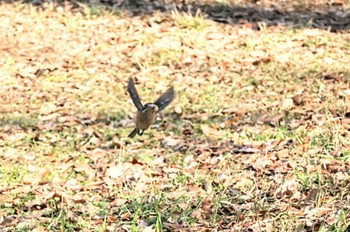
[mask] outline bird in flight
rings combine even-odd
[[[153,103],[146,103],[144,106],[141,102],[133,80],[131,77],[128,81],[127,89],[134,104],[137,109],[137,112],[135,118],[135,129],[127,137],[132,138],[137,134],[142,135],[145,130],[151,126],[154,121],[156,117],[157,113],[161,111],[173,101],[175,97],[174,87],[172,86],[164,93]]]

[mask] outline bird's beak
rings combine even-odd
[[[158,110],[158,106],[154,104],[151,104],[147,106],[147,109],[151,110],[152,109],[156,111]]]
[[[147,104],[145,110],[144,108],[143,112],[146,111],[152,110],[157,111],[158,111],[159,107],[157,105],[153,104]]]

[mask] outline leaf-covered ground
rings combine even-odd
[[[238,1],[224,5],[210,2],[201,4],[157,2],[119,1],[103,2],[114,7],[106,9],[106,5],[93,5],[75,2],[51,3],[35,1],[25,4],[14,2],[0,3],[0,231],[269,231],[349,231],[350,222],[350,70],[349,1],[320,2],[316,4],[283,1],[261,2]],[[126,83],[129,77],[134,77],[143,102],[152,101],[171,85],[176,89],[177,97],[144,135],[133,139],[126,138],[133,128],[132,119],[135,109],[126,91]]]

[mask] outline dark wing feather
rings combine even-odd
[[[158,107],[159,108],[158,112],[162,110],[167,106],[174,100],[175,96],[174,88],[172,87],[170,87],[167,91],[156,100],[154,104],[156,104]]]
[[[143,106],[140,100],[137,90],[136,90],[134,82],[132,78],[129,78],[128,84],[127,88],[131,98],[134,104],[138,110],[138,111],[142,111],[143,107]]]

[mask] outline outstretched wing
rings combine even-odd
[[[162,110],[167,106],[174,100],[175,96],[174,88],[172,87],[169,88],[169,89],[156,100],[154,104],[156,104],[157,105],[159,109],[158,112]]]
[[[143,106],[140,100],[137,90],[136,90],[134,82],[132,78],[129,78],[128,83],[128,84],[127,88],[131,98],[134,104],[138,110],[138,111],[142,111],[143,107]]]

